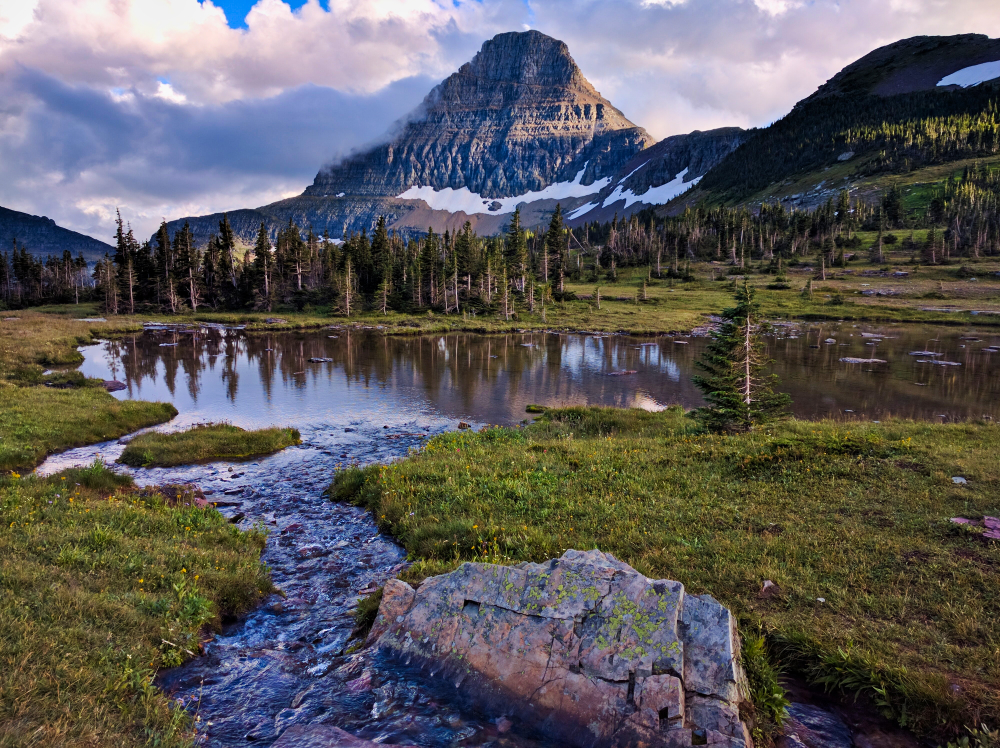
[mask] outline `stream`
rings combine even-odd
[[[193,483],[243,528],[261,521],[270,531],[263,558],[283,596],[273,595],[241,621],[231,622],[204,647],[207,655],[159,676],[157,683],[198,718],[199,745],[226,748],[269,745],[290,725],[328,722],[371,741],[429,746],[544,746],[517,728],[501,735],[491,720],[462,708],[428,679],[367,653],[346,654],[357,600],[397,574],[407,555],[392,539],[380,534],[366,511],[330,502],[322,494],[339,467],[393,461],[464,420],[471,427],[522,422],[527,404],[558,405],[583,404],[660,409],[675,402],[692,408],[702,401],[689,380],[706,339],[698,336],[637,338],[628,336],[547,334],[481,336],[460,334],[401,338],[331,329],[316,332],[250,334],[238,329],[214,327],[156,328],[82,349],[84,375],[125,383],[117,398],[170,400],[181,412],[164,430],[182,429],[201,422],[227,420],[239,426],[295,425],[302,432],[303,444],[255,462],[128,470],[139,484]],[[1000,418],[1000,333],[953,328],[862,326],[841,324],[781,326],[769,341],[769,352],[798,416],[877,420],[892,415],[940,420]],[[112,463],[124,448],[119,441],[54,454],[38,470],[44,474],[102,459]]]

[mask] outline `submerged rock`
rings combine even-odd
[[[403,746],[381,743],[377,743],[356,737],[334,726],[322,724],[308,726],[294,725],[283,732],[279,740],[273,744],[271,748],[416,748],[416,746]]]
[[[468,562],[452,573],[428,579],[416,590],[397,579],[386,583],[379,614],[367,641],[407,662],[425,667],[494,716],[515,716],[563,744],[588,748],[599,746],[687,746],[703,744],[743,748],[752,744],[739,715],[739,705],[746,697],[745,677],[739,663],[739,640],[733,615],[710,596],[688,595],[680,582],[649,579],[607,553],[570,551],[544,564],[527,563],[512,567]]]

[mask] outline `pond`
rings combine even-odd
[[[173,401],[181,413],[174,426],[223,419],[242,426],[294,425],[302,429],[352,421],[383,425],[420,421],[425,426],[508,424],[524,420],[526,405],[595,405],[657,409],[676,403],[690,409],[703,403],[692,381],[696,361],[708,341],[704,336],[642,338],[620,335],[533,333],[492,336],[465,334],[405,337],[333,329],[306,333],[249,334],[241,330],[197,328],[188,330],[157,329],[84,349],[84,375],[123,381],[128,387],[116,396]],[[1000,416],[1000,330],[921,326],[888,326],[837,324],[781,324],[767,342],[782,389],[792,395],[794,415],[805,418],[835,417],[879,420],[891,417],[958,420]]]
[[[526,418],[526,405],[596,405],[658,409],[677,403],[689,409],[703,403],[690,378],[708,339],[702,336],[641,338],[621,335],[532,333],[492,336],[457,334],[402,338],[338,329],[298,333],[255,333],[208,326],[188,329],[159,328],[84,348],[83,374],[126,384],[115,397],[171,401],[181,414],[164,428],[177,430],[198,422],[226,420],[241,426],[293,425],[302,431],[303,444],[267,458],[246,463],[129,471],[140,484],[195,483],[241,528],[260,522],[271,530],[263,557],[284,597],[274,595],[243,620],[231,624],[204,646],[207,655],[159,676],[158,684],[198,717],[199,745],[221,748],[270,745],[292,724],[330,723],[376,742],[526,748],[545,744],[517,725],[501,735],[495,722],[461,705],[455,692],[370,654],[348,652],[357,600],[400,572],[406,552],[378,530],[364,510],[332,503],[322,494],[338,467],[394,460],[423,444],[428,436],[466,424],[515,424]],[[891,416],[939,420],[1000,418],[1000,331],[951,328],[838,324],[782,324],[768,340],[769,355],[798,416],[877,420]],[[114,461],[124,447],[115,441],[51,456],[39,469],[42,474],[101,458]]]

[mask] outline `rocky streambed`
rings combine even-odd
[[[131,471],[140,484],[190,483],[198,486],[223,514],[243,528],[260,523],[271,531],[263,556],[282,595],[272,595],[258,609],[204,643],[205,655],[158,676],[158,685],[196,718],[199,747],[228,748],[274,745],[281,748],[325,748],[376,744],[516,748],[568,745],[566,736],[586,733],[550,729],[578,715],[602,716],[592,745],[616,745],[624,736],[643,745],[696,745],[712,736],[731,746],[750,745],[736,719],[734,646],[720,622],[728,614],[713,601],[709,619],[699,621],[694,608],[703,603],[675,583],[651,582],[612,558],[568,567],[527,565],[490,578],[465,571],[421,586],[416,596],[398,582],[390,583],[379,621],[365,648],[352,652],[353,612],[360,598],[393,579],[404,566],[406,554],[392,539],[380,534],[367,511],[331,502],[323,493],[338,466],[389,461],[403,456],[444,424],[396,423],[390,428],[359,425],[305,431],[303,445],[256,462]],[[840,706],[797,683],[782,748],[916,748],[916,741],[863,709]],[[478,676],[433,653],[441,621],[465,628],[466,666],[489,664]],[[109,442],[53,456],[39,470],[44,473],[102,458],[111,462],[123,447]],[[617,631],[616,613],[646,599],[651,606],[639,625]],[[594,595],[571,593],[573,587],[601,589]],[[603,600],[614,601],[614,608],[599,614]],[[645,661],[654,645],[663,656]],[[610,646],[610,638],[621,635],[624,645]],[[568,683],[588,681],[590,692]],[[696,634],[699,627],[709,630],[708,641]],[[723,708],[705,712],[704,706],[716,702]],[[684,659],[684,647],[701,655]],[[702,726],[709,713],[720,718]]]
[[[361,597],[378,588],[401,569],[407,554],[391,539],[379,533],[370,515],[361,509],[332,502],[323,495],[337,466],[389,461],[405,455],[433,431],[424,423],[395,423],[391,428],[356,426],[305,432],[303,445],[256,462],[232,465],[223,463],[167,469],[129,470],[140,484],[192,483],[242,528],[260,523],[271,531],[262,557],[282,595],[273,595],[243,620],[228,623],[222,632],[204,644],[205,655],[159,675],[157,684],[196,718],[199,730],[198,746],[217,748],[272,745],[292,724],[330,723],[366,739],[392,743],[418,743],[423,746],[480,745],[534,746],[534,742],[511,731],[501,736],[494,722],[462,707],[432,680],[380,655],[345,653],[354,624],[353,611]],[[55,455],[39,468],[43,474],[99,458],[112,462],[124,447],[118,443],[104,443]]]

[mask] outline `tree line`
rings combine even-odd
[[[150,242],[139,242],[119,214],[116,221],[115,248],[90,270],[82,257],[37,259],[15,242],[13,254],[0,253],[0,302],[9,308],[44,303],[99,300],[108,315],[153,311],[173,313],[198,309],[274,311],[280,309],[326,308],[347,316],[366,310],[409,312],[431,310],[447,313],[498,314],[510,320],[516,307],[534,311],[539,305],[570,298],[565,282],[615,283],[620,268],[646,266],[650,278],[691,278],[690,264],[707,260],[743,270],[753,261],[772,269],[784,262],[815,262],[822,270],[860,258],[881,263],[907,229],[931,227],[923,243],[904,236],[901,245],[922,263],[1000,255],[1000,171],[977,164],[944,183],[923,212],[907,213],[900,188],[893,186],[875,204],[852,197],[846,190],[813,210],[790,209],[779,203],[766,203],[756,208],[695,206],[676,216],[659,216],[652,208],[623,219],[566,228],[559,206],[544,229],[526,230],[516,210],[501,235],[480,237],[468,222],[459,230],[440,234],[432,228],[418,238],[390,230],[384,217],[378,219],[371,234],[355,232],[341,242],[290,222],[272,238],[263,222],[252,247],[241,246],[225,215],[205,247],[198,247],[187,224],[171,236],[165,221]],[[869,232],[864,243],[858,232]]]

